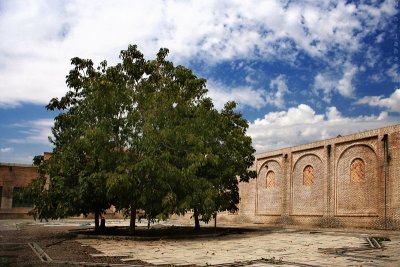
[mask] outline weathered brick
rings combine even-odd
[[[341,137],[334,138],[303,145],[257,154],[254,167],[258,174],[257,178],[246,184],[240,184],[240,195],[241,199],[238,216],[233,220],[269,224],[293,224],[336,227],[400,228],[400,124]],[[275,178],[274,187],[266,188],[266,177],[269,171],[273,171]],[[388,153],[386,160],[384,146],[387,139]],[[219,216],[223,220],[227,216]],[[307,179],[314,179],[312,183]]]

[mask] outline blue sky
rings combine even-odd
[[[192,69],[200,77],[206,78],[210,96],[218,108],[231,99],[238,103],[238,109],[249,122],[249,134],[258,153],[271,150],[400,123],[399,26],[399,1],[297,1],[261,0],[232,1],[219,0],[185,1],[100,1],[96,0],[44,1],[0,0],[0,162],[31,163],[33,156],[53,149],[48,141],[55,113],[46,110],[45,106],[51,98],[63,96],[66,91],[65,78],[70,68],[70,59],[75,56],[93,59],[96,64],[105,59],[112,65],[118,62],[119,51],[127,48],[129,44],[136,44],[148,59],[154,58],[160,46],[170,49],[169,60]]]

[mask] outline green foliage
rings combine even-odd
[[[193,209],[197,220],[199,216],[206,222],[218,211],[235,210],[239,200],[238,181],[246,182],[256,174],[248,171],[254,160],[250,137],[246,136],[247,122],[240,114],[234,111],[236,107],[235,102],[228,102],[222,111],[215,110],[211,99],[207,97],[206,80],[197,78],[192,71],[182,66],[176,66],[166,60],[168,49],[160,49],[155,60],[146,60],[135,45],[120,53],[121,63],[109,67],[105,61],[95,69],[91,60],[74,58],[70,61],[74,67],[65,80],[70,89],[62,99],[53,98],[46,108],[60,111],[52,128],[54,149],[51,158],[45,162],[39,157],[35,157],[35,164],[39,165],[40,176],[30,185],[29,194],[34,197],[35,206],[31,213],[40,219],[57,218],[93,212],[99,214],[114,204],[118,209],[127,211],[139,208],[145,210],[148,218],[165,217],[172,213],[183,214]]]

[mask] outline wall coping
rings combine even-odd
[[[31,164],[24,164],[14,163],[10,163],[0,162],[0,167],[18,167],[29,168],[36,167],[35,165]]]

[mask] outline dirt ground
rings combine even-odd
[[[200,233],[194,232],[193,228],[166,224],[153,225],[151,230],[145,230],[145,226],[139,227],[135,243],[124,226],[112,226],[98,236],[94,236],[93,227],[81,221],[44,223],[38,223],[31,221],[0,221],[0,267],[19,266],[129,266],[175,266],[172,264],[198,264],[203,267],[214,260],[218,266],[269,266],[279,264],[286,266],[400,266],[400,231],[387,231],[331,229],[286,229],[255,226],[222,227],[216,230],[212,227],[203,227]],[[378,248],[370,248],[365,238],[375,236],[386,238],[374,238],[383,246]],[[132,253],[124,254],[123,251],[140,251],[139,254]],[[250,263],[239,265],[230,265],[229,262]]]
[[[83,228],[67,226],[50,226],[22,224],[14,229],[0,229],[0,235],[1,239],[0,246],[0,266],[4,267],[11,266],[72,266],[86,266],[90,264],[78,264],[80,262],[114,264],[123,264],[118,257],[92,257],[91,254],[100,253],[90,246],[83,246],[79,243],[75,241],[76,237],[75,231]],[[43,262],[29,245],[35,243],[52,259],[53,263],[49,262]],[[137,262],[131,262],[131,264],[148,265],[138,260]],[[88,228],[84,229],[89,232]]]
[[[92,227],[72,226],[59,226],[40,224],[32,224],[28,222],[16,223],[14,227],[8,227],[4,229],[0,226],[0,267],[17,266],[83,266],[107,266],[111,264],[123,264],[122,257],[103,257],[99,256],[93,257],[92,254],[100,254],[100,252],[89,246],[84,246],[75,239],[85,237],[92,237],[99,235],[105,238],[127,236],[131,238],[127,227],[109,227],[105,232],[98,234],[95,233]],[[233,230],[221,228],[216,229],[209,227],[201,229],[201,232],[195,232],[192,227],[172,227],[146,230],[145,227],[138,227],[136,231],[136,238],[140,240],[151,240],[159,238],[168,239],[185,239],[205,236],[220,235],[239,234],[247,230],[244,229],[237,229]],[[46,261],[46,257],[42,255],[36,255],[33,248],[35,244],[47,254],[51,258]],[[146,266],[152,266],[151,264],[138,260],[129,261],[129,265]],[[254,231],[250,229],[246,231]]]

